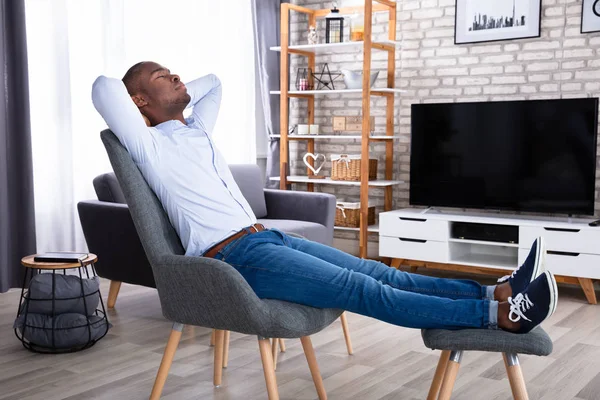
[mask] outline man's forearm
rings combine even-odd
[[[190,102],[187,107],[193,107],[204,98],[209,95],[213,95],[218,94],[220,100],[221,88],[221,83],[218,77],[214,74],[210,74],[196,79],[188,83],[186,83],[187,91],[191,98]]]

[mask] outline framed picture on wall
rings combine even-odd
[[[582,10],[581,33],[600,32],[600,0],[583,0]]]
[[[540,37],[541,15],[541,0],[456,0],[455,27],[455,44],[460,44]]]

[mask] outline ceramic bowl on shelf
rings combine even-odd
[[[363,75],[362,71],[357,72],[346,70],[341,70],[344,78],[344,82],[346,85],[347,89],[362,89],[362,79]],[[371,72],[370,79],[370,87],[372,87],[378,77],[379,71]]]

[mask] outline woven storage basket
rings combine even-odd
[[[334,226],[347,227],[358,228],[360,225],[360,203],[338,202],[336,204],[336,210]],[[372,225],[375,224],[375,206],[368,206],[368,225]]]
[[[361,181],[361,155],[352,155],[342,154],[340,155],[331,155],[332,163],[331,179],[334,180]],[[377,159],[369,159],[369,180],[377,180]]]

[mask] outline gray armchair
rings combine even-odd
[[[128,153],[111,131],[105,130],[101,135],[115,173],[120,183],[139,237],[152,269],[164,316],[174,323],[150,398],[159,399],[185,324],[201,326],[217,329],[214,369],[214,384],[220,385],[222,371],[224,331],[228,330],[258,336],[269,399],[279,399],[270,346],[268,338],[296,338],[300,337],[320,399],[325,399],[326,395],[309,336],[325,328],[341,315],[341,310],[313,308],[281,301],[259,299],[241,275],[231,266],[218,260],[199,257],[184,256],[184,250],[159,201],[147,184]]]
[[[122,282],[156,288],[151,268],[134,227],[122,190],[114,173],[106,173],[95,178],[93,184],[99,200],[83,201],[78,204],[78,210],[84,234],[89,250],[100,256],[96,268],[99,276],[111,280],[107,304],[109,308],[113,308]],[[230,169],[242,193],[252,208],[260,223],[269,228],[276,228],[288,233],[296,233],[310,240],[329,245],[333,243],[333,230],[335,211],[335,196],[328,194],[264,189],[262,174],[257,165],[231,165]]]

